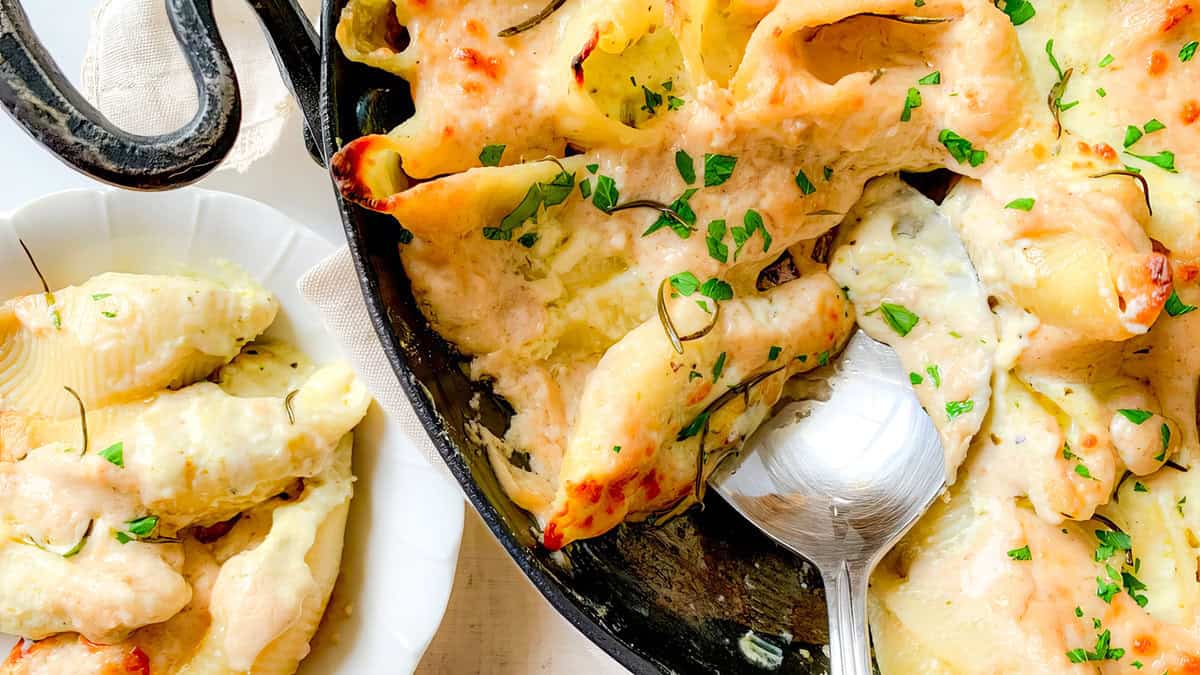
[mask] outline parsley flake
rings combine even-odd
[[[816,188],[807,176],[805,172],[802,169],[797,171],[795,178],[795,182],[804,196],[813,194],[816,190]]]
[[[1154,155],[1140,155],[1126,151],[1126,154],[1156,166],[1171,173],[1179,173],[1175,167],[1175,156],[1173,152],[1168,150],[1164,150]]]
[[[943,129],[939,134],[938,139],[956,161],[961,164],[968,164],[973,167],[979,167],[987,158],[987,152],[983,150],[974,148],[971,142],[950,129]]]
[[[700,288],[700,282],[694,274],[689,271],[685,271],[669,277],[669,283],[674,290],[684,297],[692,295]]]
[[[91,298],[93,301],[97,301],[111,297],[111,293],[98,293],[93,295],[92,293]]]
[[[1140,425],[1150,418],[1153,414],[1152,412],[1141,409],[1118,409],[1118,413],[1134,424]]]
[[[721,352],[718,356],[712,370],[713,381],[716,382],[721,376],[724,370],[727,356],[726,352]]]
[[[527,232],[519,237],[517,241],[519,244],[528,249],[533,247],[539,239],[539,235],[535,232]]]
[[[680,175],[687,184],[694,184],[696,177],[693,158],[685,151],[681,149],[675,153],[675,165]]]
[[[1198,307],[1185,304],[1180,298],[1174,288],[1172,293],[1168,298],[1165,304],[1164,308],[1170,317],[1177,317],[1192,312]]]
[[[582,199],[587,200],[591,196],[592,192],[592,188],[591,183],[589,179],[585,179],[579,182],[579,189]]]
[[[732,288],[727,282],[715,278],[711,278],[703,283],[699,289],[701,294],[717,302],[733,299],[734,294]]]
[[[1032,3],[1027,0],[1006,0],[1002,10],[1010,19],[1012,25],[1019,26],[1025,23],[1031,19],[1036,15],[1036,10]]]
[[[925,371],[934,383],[935,388],[940,388],[941,382],[942,382],[938,366],[935,364],[926,367]]]
[[[916,81],[921,85],[937,85],[941,83],[941,75],[940,71],[934,71]]]
[[[1080,476],[1086,479],[1092,480],[1096,480],[1090,473],[1090,471],[1086,465],[1079,463],[1074,468],[1074,472]]]
[[[750,209],[744,215],[743,226],[734,226],[731,231],[735,245],[734,260],[736,260],[744,244],[752,237],[755,232],[759,232],[763,240],[763,252],[767,252],[770,248],[773,240],[770,234],[765,227],[763,219],[757,211]]]
[[[124,467],[123,454],[123,442],[119,441],[100,451],[98,454],[102,458],[119,467]]]
[[[826,182],[830,181],[833,175],[834,171],[831,166],[824,166],[823,169],[823,177]]]
[[[707,227],[706,242],[709,255],[714,259],[722,263],[728,263],[728,247],[723,241],[727,230],[726,225],[726,221],[722,219],[710,221]]]
[[[618,445],[614,445],[612,449],[613,452],[618,454],[621,452],[622,446]]]
[[[1145,134],[1150,134],[1166,128],[1166,125],[1164,124],[1156,118],[1151,119],[1143,125],[1143,130]]]
[[[1149,489],[1140,481],[1135,481],[1133,489],[1134,492],[1143,493],[1148,493]]]
[[[711,187],[723,184],[732,176],[736,165],[736,157],[726,155],[706,153],[704,159],[704,187]]]
[[[919,321],[919,317],[902,305],[884,302],[880,305],[878,309],[886,323],[898,334],[902,337],[907,336]]]
[[[782,351],[782,347],[776,345],[772,345],[769,349],[768,356],[768,361],[775,361],[778,357]]]
[[[912,110],[922,105],[922,99],[919,90],[914,87],[910,87],[907,91],[902,111],[900,117],[900,121],[907,122],[911,120]]]
[[[1125,148],[1129,148],[1142,138],[1144,134],[1137,126],[1132,125],[1128,125],[1125,134],[1123,144]]]
[[[924,378],[918,373],[914,372],[910,372],[909,375],[910,382],[913,386],[923,384]]]
[[[483,166],[499,166],[501,158],[506,148],[505,144],[490,144],[483,147],[479,155],[479,160]]]
[[[619,191],[613,178],[605,175],[599,175],[597,180],[594,192],[593,203],[598,209],[607,213],[611,211],[617,204],[619,200]]]
[[[1179,53],[1179,58],[1181,62],[1188,62],[1194,57],[1200,44],[1197,40],[1192,40],[1182,47]]]
[[[1026,545],[1020,548],[1010,550],[1006,553],[1010,559],[1017,561],[1029,561],[1032,559],[1030,547]]]
[[[971,398],[961,401],[950,401],[945,404],[945,409],[948,419],[953,419],[965,413],[971,412],[974,408],[974,402]]]
[[[1034,206],[1036,201],[1035,198],[1025,197],[1027,198],[1018,198],[1013,200],[1006,204],[1005,208],[1030,212]]]
[[[828,350],[821,352],[818,356],[817,360],[818,366],[824,366],[828,364],[830,356],[830,354]]]
[[[1109,53],[1104,56],[1098,63],[1099,68],[1104,68],[1111,64],[1114,60],[1113,54]]]

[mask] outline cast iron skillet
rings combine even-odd
[[[822,648],[827,636],[820,576],[746,523],[715,494],[699,509],[662,526],[629,523],[598,539],[574,543],[553,556],[538,545],[534,521],[505,497],[483,452],[469,440],[463,425],[473,417],[498,433],[504,430],[510,411],[506,403],[464,375],[465,359],[431,330],[415,304],[398,254],[400,230],[390,217],[366,211],[338,196],[340,209],[370,315],[391,364],[435,444],[475,508],[518,565],[553,606],[601,648],[636,673],[745,672],[814,673],[829,669]],[[194,120],[177,132],[157,137],[134,137],[115,128],[75,92],[33,36],[17,0],[0,0],[0,101],[35,138],[70,165],[95,178],[127,188],[153,190],[178,187],[198,180],[216,165],[232,146],[240,117],[236,78],[214,25],[209,0],[166,0],[175,31],[193,67],[201,104]],[[383,133],[413,113],[408,84],[390,74],[346,61],[331,38],[345,0],[325,0],[321,46],[292,0],[249,0],[261,18],[287,80],[304,109],[309,137],[324,139],[319,150],[309,144],[318,162],[331,155],[345,142],[367,133]],[[473,412],[467,401],[482,393],[480,411]]]

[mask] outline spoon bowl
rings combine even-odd
[[[873,567],[925,511],[946,483],[945,457],[936,428],[917,399],[895,351],[856,330],[839,359],[806,382],[816,390],[816,397],[787,404],[748,440],[740,462],[723,468],[713,476],[712,485],[733,507],[771,538],[815,564],[824,579],[829,615],[831,674],[836,675],[867,675],[871,672],[866,619],[866,588]]]

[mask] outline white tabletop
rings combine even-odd
[[[482,524],[473,510],[469,510],[453,594],[442,626],[417,673],[458,675],[466,673],[509,675],[576,673],[603,675],[627,672],[580,634],[544,601]],[[297,121],[284,137],[288,140],[273,155],[256,163],[246,173],[222,172],[200,181],[198,186],[245,195],[276,207],[336,244],[345,241],[327,173],[308,158]],[[96,183],[70,169],[40,147],[9,117],[0,113],[0,212],[13,210],[28,201],[48,193],[73,188],[94,187]],[[90,12],[96,0],[35,0],[23,3],[37,33],[63,70],[77,85],[87,39]]]

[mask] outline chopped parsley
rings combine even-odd
[[[653,116],[656,112],[656,108],[663,104],[663,96],[660,94],[651,90],[644,85],[641,86],[644,96],[644,104],[640,108]]]
[[[1176,501],[1176,509],[1180,516],[1184,516],[1183,507],[1187,502],[1187,497],[1185,496]]]
[[[721,376],[724,370],[727,357],[726,352],[721,352],[718,356],[714,364],[712,372],[713,381],[716,382]]]
[[[683,107],[685,103],[684,99],[671,95],[667,96],[667,103],[669,111],[675,111]]]
[[[688,381],[690,382],[696,379],[702,379],[703,375],[695,370],[691,370],[688,375]]]
[[[709,187],[721,185],[727,181],[733,174],[736,164],[736,157],[726,155],[706,153],[704,159],[704,186]]]
[[[579,184],[579,189],[582,199],[587,200],[591,196],[592,192],[592,188],[591,183],[589,179],[583,179]]]
[[[585,168],[588,172],[593,175],[597,173],[599,166],[597,163],[587,164]]]
[[[696,176],[693,158],[685,151],[681,149],[675,153],[675,165],[680,175],[687,184],[692,184],[696,181]]]
[[[673,201],[669,208],[680,219],[677,219],[662,212],[655,221],[641,236],[647,236],[665,227],[670,228],[678,236],[683,239],[689,238],[694,229],[697,217],[689,202],[692,196],[697,192],[699,188],[689,188]]]
[[[974,148],[971,142],[950,129],[943,129],[939,134],[938,139],[956,161],[961,164],[966,163],[973,167],[979,167],[987,158],[987,152],[983,150]]]
[[[123,442],[118,441],[98,453],[99,456],[111,463],[119,467],[124,467],[123,454]]]
[[[914,87],[910,87],[907,91],[904,102],[903,108],[900,117],[900,122],[907,122],[911,120],[912,110],[921,106],[922,102],[921,94],[918,89]]]
[[[499,227],[483,227],[483,237],[492,240],[511,240],[513,231],[530,221],[536,219],[541,208],[557,205],[564,202],[574,188],[575,182],[575,174],[561,171],[549,182],[535,182],[528,190],[525,196],[515,209],[502,219]]]
[[[945,409],[948,419],[953,419],[962,414],[970,412],[974,409],[974,402],[971,398],[961,401],[950,401],[945,404]]]
[[[408,244],[412,242],[414,238],[414,234],[409,230],[403,226],[399,226],[399,230],[397,234],[397,240],[402,244]]]
[[[1147,586],[1132,574],[1123,570],[1120,575],[1121,576],[1122,584],[1126,592],[1140,607],[1144,608],[1148,603],[1148,598],[1145,594],[1139,592],[1146,590]]]
[[[1122,580],[1120,574],[1110,565],[1105,565],[1105,567],[1108,578],[1101,576],[1096,577],[1097,588],[1096,595],[1102,599],[1106,604],[1111,604],[1112,600],[1121,590],[1119,583]]]
[[[597,180],[594,192],[593,201],[594,206],[607,213],[611,211],[617,204],[619,200],[619,191],[612,176],[600,175]]]
[[[801,191],[803,195],[812,195],[816,190],[816,188],[807,176],[805,172],[802,169],[797,171],[795,178],[795,182]]]
[[[769,349],[768,356],[768,361],[775,361],[778,357],[782,351],[782,347],[776,345],[772,345]]]
[[[727,229],[725,219],[718,219],[710,222],[707,227],[706,242],[709,255],[714,259],[722,263],[728,263],[728,246],[724,243],[724,239]]]
[[[101,312],[102,316],[109,318],[116,318],[117,314],[116,312],[106,310]]]
[[[699,414],[686,426],[677,434],[676,441],[682,441],[697,435],[702,431],[708,419],[710,413],[706,411]]]
[[[111,293],[98,293],[93,295],[92,293],[91,298],[93,301],[97,301],[111,297]]]
[[[1148,493],[1149,491],[1147,487],[1143,483],[1139,481],[1135,481],[1133,489],[1134,492],[1143,493]]]
[[[1132,550],[1132,541],[1128,534],[1120,531],[1100,530],[1095,530],[1094,534],[1099,542],[1094,554],[1094,561],[1103,563],[1117,553]]]
[[[1171,173],[1178,173],[1175,167],[1175,156],[1173,152],[1168,150],[1164,150],[1154,155],[1141,155],[1126,151],[1128,155],[1154,165]]]
[[[1096,92],[1099,97],[1103,98],[1107,96],[1107,91],[1103,88],[1101,87],[1096,89]]]
[[[828,364],[830,356],[829,350],[825,350],[818,354],[817,360],[818,366],[824,366]]]
[[[1049,39],[1044,47],[1049,61],[1056,73],[1060,82],[1064,79],[1064,72],[1061,67],[1053,52],[1054,46],[1054,39]]]
[[[1034,206],[1036,201],[1035,198],[1027,197],[1025,198],[1018,198],[1013,200],[1006,204],[1005,208],[1030,212]]]
[[[832,177],[834,172],[832,168],[828,166],[823,166],[823,177],[826,182],[830,181]]]
[[[701,294],[713,300],[718,302],[732,299],[734,295],[732,288],[727,282],[715,278],[711,278],[703,283],[699,289]]]
[[[622,446],[618,445],[614,445],[612,449],[613,452],[618,454],[621,452]]]
[[[1118,413],[1134,424],[1140,425],[1150,418],[1154,414],[1149,411],[1141,409],[1118,409]]]
[[[913,386],[923,384],[924,378],[918,373],[914,372],[910,372],[909,375],[910,382]]]
[[[1164,308],[1170,317],[1177,317],[1192,312],[1198,307],[1185,304],[1179,297],[1176,291],[1173,289],[1165,304]]]
[[[1123,144],[1125,148],[1129,148],[1142,138],[1144,134],[1137,126],[1132,125],[1128,125],[1124,137]]]
[[[1143,130],[1145,134],[1150,134],[1166,128],[1166,125],[1157,119],[1153,118],[1143,125]]]
[[[937,85],[941,83],[941,75],[940,71],[934,71],[916,81],[921,85]]]
[[[1162,452],[1154,458],[1157,461],[1164,461],[1166,452],[1168,450],[1171,438],[1171,431],[1169,426],[1165,422],[1160,425],[1160,437]]]
[[[1036,10],[1032,3],[1027,0],[1005,0],[1002,10],[1010,19],[1012,25],[1019,26],[1025,23],[1031,19],[1036,15]]]
[[[517,240],[519,244],[528,249],[533,247],[539,239],[539,235],[535,232],[529,232],[520,236]]]
[[[1104,68],[1111,64],[1114,60],[1113,54],[1109,53],[1104,56],[1098,63],[1099,68]]]
[[[1069,461],[1078,457],[1071,451],[1069,443],[1065,441],[1061,453],[1063,458]]]
[[[887,325],[902,337],[907,336],[919,321],[919,317],[902,305],[883,302],[878,309]]]
[[[763,240],[763,252],[767,252],[770,248],[773,240],[770,234],[765,227],[762,217],[757,211],[750,209],[744,215],[743,226],[733,226],[732,235],[735,245],[734,260],[736,260],[744,244],[752,237],[755,232],[759,232]]]
[[[1030,547],[1026,545],[1020,548],[1010,550],[1006,553],[1010,559],[1017,561],[1029,561],[1032,559]]]
[[[1179,58],[1181,62],[1189,62],[1195,55],[1199,46],[1200,48],[1200,41],[1192,40],[1182,47],[1179,53]]]
[[[1074,468],[1074,472],[1085,479],[1096,480],[1090,473],[1090,471],[1086,465],[1079,463]]]
[[[132,520],[125,523],[125,530],[116,532],[115,537],[122,545],[137,539],[144,539],[152,535],[157,528],[159,523],[159,517],[152,515],[142,517]]]
[[[480,161],[483,166],[499,166],[503,154],[506,148],[505,144],[489,144],[484,147],[478,156]]]
[[[935,387],[939,389],[942,382],[938,366],[935,364],[926,367],[925,371],[933,382]]]
[[[696,292],[700,287],[700,282],[694,274],[689,271],[685,271],[669,277],[669,284],[682,296],[689,296]]]

